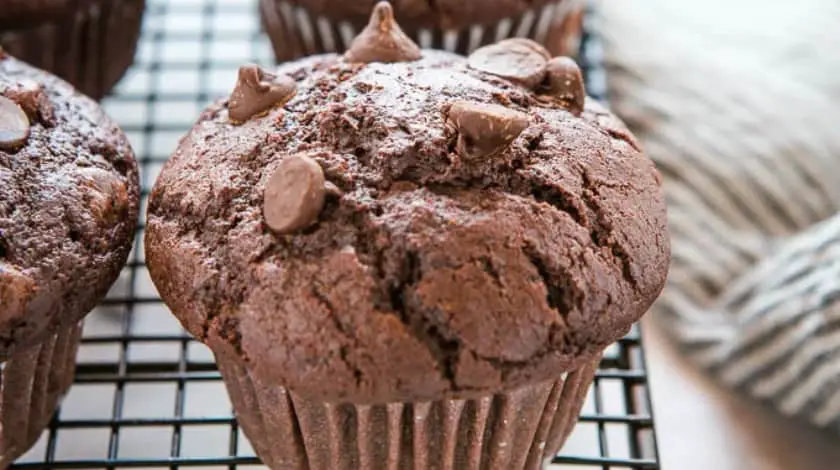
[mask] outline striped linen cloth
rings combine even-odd
[[[673,262],[668,286],[653,311],[690,357],[728,385],[772,405],[782,413],[840,432],[840,26],[840,3],[836,0],[800,0],[796,2],[709,0],[690,2],[667,0],[607,0],[598,4],[612,105],[634,130],[664,175],[673,244]]]

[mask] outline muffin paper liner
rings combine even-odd
[[[63,16],[30,28],[0,32],[0,42],[9,54],[32,65],[51,72],[73,84],[78,90],[95,99],[100,99],[119,81],[133,61],[139,36],[145,0],[95,0],[90,2],[87,9]]]
[[[63,328],[43,342],[25,350],[13,354],[0,364],[0,447],[0,469],[4,468],[35,444],[42,432],[46,428],[62,397],[73,382],[76,356],[81,337],[81,323],[75,326]]]
[[[586,2],[582,0],[558,0],[542,7],[527,10],[519,16],[505,19],[493,25],[475,25],[461,29],[445,30],[427,28],[415,29],[402,25],[405,32],[424,48],[442,49],[462,54],[467,54],[479,47],[512,37],[527,37],[545,45],[553,55],[576,56],[580,46]],[[308,55],[331,52],[343,52],[365,25],[344,21],[336,22],[325,17],[311,14],[307,9],[282,0],[260,0],[260,10],[264,29],[268,33],[278,61],[283,62]]]
[[[596,360],[554,382],[546,382],[476,399],[373,405],[334,404],[308,400],[281,387],[265,385],[238,360],[219,354],[217,360],[241,426],[259,457],[273,470],[536,470],[546,464],[560,449],[574,427],[598,365]]]

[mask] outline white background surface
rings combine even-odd
[[[657,424],[662,466],[663,470],[837,470],[840,466],[840,437],[818,432],[808,427],[781,417],[771,410],[725,390],[682,358],[657,327],[647,322],[644,329],[648,361],[650,368],[655,416]]]

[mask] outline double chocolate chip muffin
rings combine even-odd
[[[138,210],[139,190],[137,166],[126,138],[92,100],[79,94],[68,83],[0,53],[0,468],[4,468],[33,444],[48,423],[60,398],[72,382],[81,327],[79,322],[104,296],[117,277],[130,251]]]
[[[546,47],[553,55],[576,54],[580,44],[586,0],[391,0],[396,17],[409,36],[420,45],[462,54],[506,38],[521,37],[532,39]],[[364,29],[375,0],[260,0],[260,10],[263,26],[271,41],[278,61],[285,61],[312,54],[346,51],[358,32]]]
[[[118,82],[133,61],[140,33],[145,0],[0,0],[0,44],[10,54],[32,65],[51,72],[73,84],[80,91],[95,99],[100,99]]]
[[[418,48],[396,25],[388,3],[377,5],[372,22],[343,56],[323,55],[284,65],[275,74],[255,66],[243,67],[231,98],[209,107],[164,167],[150,197],[146,241],[148,267],[161,295],[186,328],[213,349],[242,425],[259,456],[273,469],[536,469],[557,452],[574,425],[603,350],[626,333],[657,297],[666,277],[669,255],[665,208],[656,171],[624,126],[604,108],[586,97],[579,70],[572,59],[551,56],[542,46],[525,39],[507,40],[478,50],[469,57]]]

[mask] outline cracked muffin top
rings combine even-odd
[[[74,325],[100,301],[119,274],[131,249],[139,205],[139,186],[137,165],[126,137],[92,100],[78,93],[66,82],[4,54],[0,48],[0,360],[37,342],[57,328]]]
[[[274,74],[254,66],[243,67],[231,97],[208,108],[163,169],[150,198],[146,240],[147,264],[161,295],[188,330],[220,354],[240,359],[264,381],[316,399],[362,403],[425,400],[482,395],[554,378],[598,357],[604,348],[624,335],[649,307],[664,285],[669,259],[665,209],[658,174],[624,126],[609,112],[585,96],[579,69],[569,58],[551,58],[539,44],[518,38],[477,50],[470,58],[417,48],[395,25],[388,5],[379,4],[369,25],[344,56],[319,56],[284,65]]]

